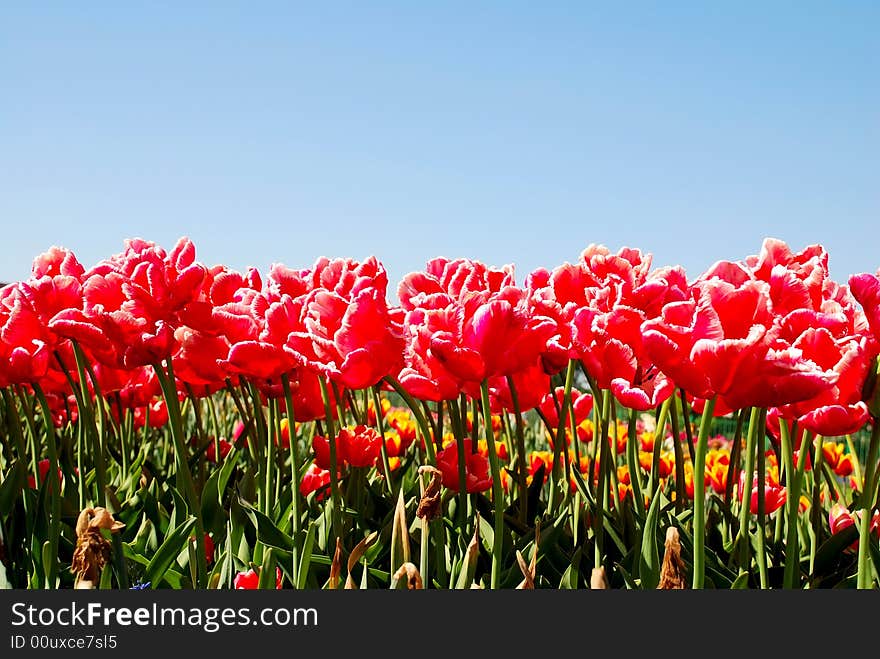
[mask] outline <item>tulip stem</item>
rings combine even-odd
[[[696,462],[693,434],[691,423],[690,412],[685,393],[683,389],[679,389],[681,407],[682,419],[687,442],[688,449],[692,464]]]
[[[705,527],[706,523],[705,510],[705,464],[708,445],[708,437],[711,426],[713,413],[717,397],[713,396],[705,401],[695,453],[694,474],[694,504],[693,549],[694,553],[693,570],[693,589],[703,589],[705,582]]]
[[[79,381],[79,392],[74,390],[79,408],[79,415],[84,421],[86,433],[91,440],[92,450],[94,455],[97,493],[96,500],[98,506],[104,506],[106,499],[105,489],[107,484],[106,468],[104,452],[103,437],[98,431],[95,419],[94,410],[86,378],[86,358],[79,345],[73,340],[73,346]]]
[[[576,362],[570,359],[566,371],[563,395],[563,399],[559,409],[557,426],[555,430],[553,449],[554,449],[553,466],[552,472],[553,476],[550,494],[549,508],[552,514],[556,515],[557,497],[564,497],[565,489],[567,485],[568,475],[565,470],[561,457],[567,454],[567,445],[565,431],[573,381]],[[555,388],[553,394],[555,398]]]
[[[519,462],[519,467],[516,471],[516,475],[519,494],[519,504],[518,519],[521,524],[527,524],[527,519],[528,495],[526,479],[526,470],[524,428],[524,424],[514,380],[513,376],[507,375],[507,382],[510,393],[515,415],[516,429],[517,454]]]
[[[429,464],[436,465],[436,454],[432,440],[431,432],[427,421],[420,407],[413,397],[406,391],[397,379],[392,376],[386,376],[384,379],[403,399],[412,412],[422,433]]]
[[[46,438],[46,443],[49,462],[49,469],[45,478],[51,503],[49,518],[49,549],[48,553],[49,565],[43,565],[46,575],[46,584],[49,589],[57,588],[58,564],[58,550],[60,535],[61,502],[60,481],[60,472],[58,462],[57,441],[51,409],[39,384],[35,380],[32,384],[36,396],[42,409]]]
[[[166,361],[167,367],[167,374],[160,363],[155,364],[154,368],[162,390],[169,416],[172,438],[177,459],[177,470],[184,489],[184,493],[191,513],[195,518],[197,578],[194,588],[207,588],[207,571],[204,527],[200,499],[195,489],[194,484],[187,457],[188,453],[184,433],[183,421],[180,408],[172,365],[170,356]]]
[[[265,462],[265,514],[271,518],[274,518],[272,507],[273,502],[277,500],[273,495],[274,485],[273,471],[274,473],[274,452],[280,444],[280,433],[276,434],[278,413],[276,400],[270,398],[268,409],[268,427]]]
[[[468,521],[467,506],[467,495],[466,461],[467,459],[464,441],[464,429],[461,424],[461,415],[457,400],[449,400],[450,414],[454,434],[455,434],[457,454],[459,487],[458,496],[458,515],[462,537],[467,538],[467,525]]]
[[[734,484],[738,476],[739,464],[741,456],[742,444],[742,435],[745,418],[749,411],[749,408],[742,408],[737,415],[737,422],[731,447],[728,471],[725,486],[725,506],[729,509],[731,505]]]
[[[799,581],[799,555],[797,527],[798,522],[799,488],[798,478],[800,471],[794,464],[794,447],[788,425],[785,419],[780,419],[780,437],[782,445],[787,490],[786,507],[786,531],[783,588],[792,589],[796,587]],[[799,464],[805,462],[802,448],[799,457]]]
[[[298,451],[298,441],[296,436],[294,407],[290,383],[289,374],[284,372],[281,379],[285,400],[288,423],[290,462],[291,461],[292,528],[295,539],[292,554],[292,574],[294,578],[294,584],[300,583],[299,572],[299,547],[302,518],[301,519],[300,466]]]
[[[333,411],[328,386],[325,378],[319,374],[318,378],[324,403],[330,459],[330,479],[332,506],[332,512],[331,525],[332,529],[331,536],[334,541],[341,536],[341,515],[342,511],[338,479],[338,459],[335,427],[333,420]],[[333,542],[327,545],[332,546]]]
[[[499,588],[504,529],[504,502],[499,460],[497,454],[492,427],[488,383],[487,379],[481,382],[481,395],[484,425],[492,477],[492,483],[494,514],[494,521],[490,588],[495,589]]]
[[[877,489],[877,468],[878,454],[880,454],[880,419],[874,418],[872,421],[872,429],[867,457],[863,474],[863,486],[860,498],[861,508],[872,509],[876,501]],[[855,462],[858,460],[857,456],[853,455],[852,458]]]
[[[662,446],[665,439],[665,429],[668,417],[670,412],[671,398],[667,398],[660,407],[656,419],[650,481],[650,490],[652,499],[656,494],[659,488],[660,470],[660,461]]]
[[[858,552],[857,585],[857,589],[871,589],[873,585],[873,570],[870,558],[871,528],[871,509],[864,507],[859,510],[860,519],[859,530]]]
[[[809,572],[811,582],[815,575],[814,570],[819,534],[822,528],[822,512],[821,503],[822,477],[824,465],[824,452],[823,448],[824,440],[823,436],[817,434],[816,439],[814,464],[812,474],[811,531],[810,564]]]
[[[681,445],[680,433],[680,429],[678,421],[678,414],[675,403],[675,395],[668,400],[672,401],[670,408],[670,414],[671,426],[673,437],[673,445],[675,468],[675,507],[676,513],[681,513],[684,509],[687,497],[686,490],[684,457]]]
[[[9,388],[5,387],[0,390],[6,408],[5,425],[7,432],[11,435],[18,453],[18,462],[24,465],[24,472],[21,472],[20,484],[24,487],[27,483],[27,450],[21,428],[21,422],[16,405]],[[25,519],[29,517],[28,513],[30,506],[28,497],[22,497],[21,501],[25,511]],[[38,472],[35,478],[40,477]]]
[[[634,509],[640,519],[644,513],[644,498],[642,494],[642,489],[640,475],[640,465],[638,457],[638,440],[636,437],[636,423],[637,419],[635,410],[631,409],[629,413],[627,436],[626,460],[635,504]]]
[[[751,490],[755,465],[755,458],[757,438],[763,426],[764,412],[763,408],[753,407],[751,411],[746,440],[745,465],[740,478],[743,484],[739,486],[738,497],[740,502],[739,515],[739,528],[736,542],[738,543],[740,550],[740,564],[741,568],[748,570],[750,561],[749,529],[750,525],[750,504]]]
[[[39,437],[35,426],[34,411],[28,400],[24,390],[22,386],[16,386],[15,391],[16,395],[19,399],[25,421],[25,426],[28,432],[28,441],[31,454],[31,469],[35,482],[40,482],[39,465],[41,453],[39,443]]]
[[[605,510],[608,500],[608,489],[605,476],[609,461],[608,428],[610,416],[611,392],[595,388],[594,393],[594,401],[599,400],[602,413],[597,413],[597,419],[599,423],[598,436],[594,430],[594,441],[598,441],[598,468],[596,492],[597,508],[594,515],[594,568],[598,569],[602,567],[604,550],[604,522]],[[594,405],[594,411],[600,408]]]
[[[376,424],[382,440],[381,445],[380,457],[382,466],[382,470],[385,477],[385,483],[389,494],[394,498],[394,490],[387,447],[383,416],[379,391],[379,387],[370,387],[376,416]],[[365,414],[367,409],[367,403],[364,404]]]
[[[764,427],[766,420],[758,428],[756,451],[757,464],[757,559],[761,589],[766,589],[768,585],[765,521],[766,458],[765,451],[766,444]],[[750,506],[751,487],[744,488],[748,493]],[[762,415],[763,420],[767,417],[765,411]]]

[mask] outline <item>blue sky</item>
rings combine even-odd
[[[833,277],[880,267],[880,39],[880,4],[873,2],[713,2],[547,3],[509,2],[293,3],[2,3],[0,16],[0,280],[23,279],[34,256],[56,243],[71,248],[87,266],[121,249],[124,237],[140,236],[170,247],[181,234],[192,237],[203,262],[266,268],[272,261],[306,267],[318,256],[379,256],[395,282],[433,256],[468,256],[493,264],[515,263],[520,281],[530,269],[574,260],[590,242],[639,247],[654,254],[656,265],[682,263],[693,277],[716,260],[756,253],[764,236],[780,237],[796,248],[819,241],[830,250]]]

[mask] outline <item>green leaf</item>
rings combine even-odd
[[[188,515],[188,508],[184,500],[176,488],[169,486],[168,488],[173,500],[173,504],[168,524],[168,528],[166,530],[166,534],[172,532],[179,523],[180,525],[180,515]]]
[[[730,587],[730,589],[748,589],[749,573],[744,571],[739,574]]]
[[[638,588],[633,578],[625,568],[619,563],[615,563],[614,566],[621,575],[628,590],[634,590]]]
[[[295,547],[293,539],[287,534],[281,531],[275,523],[267,516],[244,501],[240,501],[241,506],[256,528],[259,541],[270,547],[274,547],[291,553]]]
[[[0,516],[7,517],[11,515],[22,490],[22,485],[25,478],[26,471],[26,467],[20,460],[16,460],[0,485]]]
[[[843,553],[845,549],[858,540],[859,530],[857,524],[853,524],[834,534],[820,546],[816,553],[814,564],[814,574],[818,575],[822,575],[830,572],[837,561]]]
[[[486,552],[491,554],[492,547],[494,540],[494,530],[492,524],[491,517],[487,520],[483,515],[479,515],[478,519],[479,527],[479,534],[483,545],[486,550]]]
[[[201,506],[203,521],[206,532],[218,532],[222,527],[225,521],[225,511],[223,510],[222,501],[223,492],[219,488],[220,470],[216,470],[210,476],[204,486],[202,492],[202,499]]]
[[[591,506],[595,506],[595,499],[590,495],[589,490],[584,481],[583,478],[578,469],[572,469],[571,473],[575,480],[576,488],[587,503]]]
[[[157,588],[177,557],[184,549],[196,522],[196,517],[190,517],[167,535],[151,560],[145,572],[145,580],[151,582],[153,588]]]
[[[578,548],[576,552],[573,554],[571,564],[566,568],[559,585],[559,589],[577,589],[579,580],[579,567],[583,552],[583,548]]]
[[[873,564],[873,568],[875,577],[880,577],[880,549],[873,533],[871,533],[868,545],[871,559]]]
[[[657,542],[657,535],[658,513],[661,497],[659,490],[653,498],[646,516],[642,534],[641,550],[638,563],[638,576],[641,582],[641,587],[645,589],[655,589],[659,583],[660,575],[660,560]]]
[[[57,559],[52,549],[51,543],[48,540],[43,543],[41,553],[42,565],[45,572],[48,565]],[[57,584],[52,584],[46,583],[46,588],[54,590],[57,586]]]
[[[263,590],[272,590],[276,589],[276,581],[275,558],[273,548],[267,548],[265,552],[262,564],[259,573],[258,589]]]
[[[305,540],[303,546],[302,556],[297,577],[297,589],[303,589],[307,588],[310,565],[313,560],[312,550],[315,542],[316,530],[316,521],[311,521],[305,533]]]
[[[112,588],[112,574],[113,572],[111,563],[107,563],[102,570],[101,574],[98,588],[102,590],[107,590]]]

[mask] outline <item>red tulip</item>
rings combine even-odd
[[[829,524],[830,530],[833,535],[841,532],[860,521],[863,514],[863,510],[858,510],[853,513],[841,504],[836,503],[831,506],[829,513]],[[870,533],[875,536],[880,537],[880,512],[874,510],[870,524]],[[847,549],[849,551],[856,551],[858,547],[859,541],[855,540]]]
[[[0,366],[0,387],[16,384],[32,383],[43,377],[47,373],[52,347],[52,338],[41,323],[39,318],[22,293],[17,287],[11,285],[0,289]]]
[[[340,430],[337,436],[338,458],[341,463],[343,459],[353,467],[370,467],[374,465],[381,452],[382,438],[375,430],[362,425],[351,428],[344,428]]]
[[[491,488],[492,480],[489,470],[489,462],[484,454],[471,452],[471,440],[467,438],[463,440],[466,459],[466,491],[471,494],[485,491]],[[454,492],[459,492],[458,451],[456,443],[451,445],[437,452],[437,466],[442,473],[442,484]]]
[[[330,470],[320,468],[317,464],[312,463],[303,475],[300,485],[300,493],[305,497],[312,493],[320,490],[316,498],[320,501],[327,497],[327,489],[330,483]]]
[[[259,573],[252,568],[244,572],[238,572],[233,581],[234,589],[258,589],[259,585]],[[276,589],[282,589],[282,574],[280,568],[276,567]]]
[[[765,479],[764,494],[765,513],[770,514],[782,507],[786,501],[786,488],[781,486],[769,479]],[[758,487],[759,487],[757,475],[754,475],[750,495],[750,511],[753,515],[758,513]],[[744,496],[745,476],[744,472],[740,472],[739,489],[741,502]]]
[[[315,434],[312,439],[312,446],[314,454],[314,464],[322,470],[329,470],[331,467],[329,442],[327,438],[323,436]],[[337,459],[340,464],[343,460],[339,454],[337,446]]]
[[[550,377],[542,367],[537,358],[532,366],[512,374],[520,412],[524,413],[538,406],[550,385]],[[504,411],[513,412],[515,408],[507,379],[501,375],[488,379],[490,406],[492,413],[500,414]],[[475,383],[465,386],[465,391],[474,398],[480,398],[480,387]]]
[[[866,273],[853,275],[849,280],[849,287],[853,296],[862,306],[875,341],[880,341],[880,270],[877,275]]]
[[[558,425],[559,421],[559,409],[561,409],[564,387],[560,387],[555,388],[554,392],[545,394],[539,406],[540,411],[548,421],[551,427],[555,429]],[[571,388],[571,394],[572,408],[574,412],[576,426],[580,425],[583,421],[589,419],[593,404],[593,396],[587,393],[581,393],[577,388]]]

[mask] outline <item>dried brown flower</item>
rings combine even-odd
[[[678,530],[672,526],[667,529],[665,544],[665,549],[658,589],[686,589],[686,568],[684,562],[681,557],[681,547]]]
[[[112,533],[116,533],[125,527],[123,523],[115,520],[110,512],[104,508],[85,508],[79,515],[76,526],[77,540],[72,562],[71,569],[75,576],[75,588],[90,589],[95,587],[95,583],[99,580],[101,571],[110,559],[110,543],[101,532],[102,528],[108,530]]]
[[[431,480],[424,492],[420,501],[416,512],[416,516],[429,521],[439,516],[440,514],[442,475],[441,471],[432,466],[423,465],[418,468],[419,474],[427,472],[431,474]]]
[[[419,590],[423,589],[423,582],[417,567],[412,562],[406,562],[396,571],[392,578],[395,581],[400,579],[406,577],[407,588],[410,590]]]

